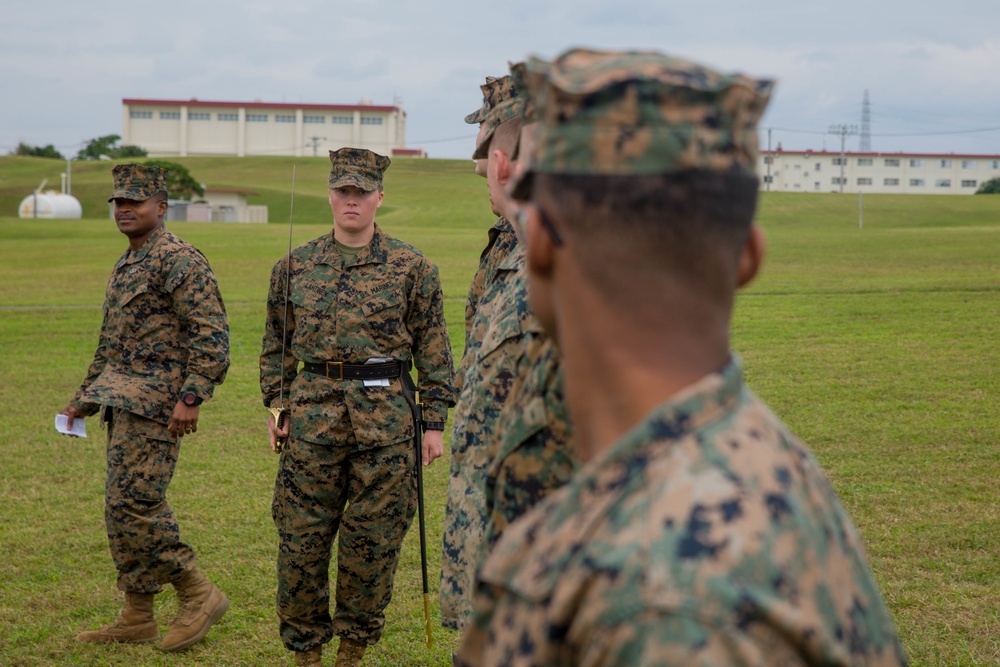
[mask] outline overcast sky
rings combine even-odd
[[[468,158],[477,132],[462,117],[480,105],[479,87],[486,75],[507,73],[507,63],[532,54],[550,58],[573,46],[656,49],[703,62],[719,69],[778,79],[776,93],[761,125],[762,146],[781,143],[785,149],[839,150],[839,138],[827,133],[832,124],[861,124],[863,94],[870,91],[871,147],[876,151],[1000,154],[1000,0],[954,0],[943,4],[909,0],[771,1],[705,0],[685,2],[661,0],[515,0],[505,3],[381,0],[350,2],[308,0],[176,1],[152,3],[91,0],[6,1],[0,13],[0,152],[8,153],[22,140],[31,145],[54,144],[64,155],[73,154],[91,137],[121,133],[121,99],[129,97],[212,100],[354,104],[366,97],[376,104],[390,104],[399,97],[407,114],[407,147],[423,147],[433,157]],[[847,150],[857,150],[859,137],[848,137]]]

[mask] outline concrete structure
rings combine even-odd
[[[784,151],[779,149],[771,152],[762,150],[758,159],[758,172],[761,176],[761,190],[785,192],[822,192],[920,194],[974,194],[981,184],[991,179],[1000,177],[1000,155],[935,154],[860,152],[845,152],[843,158],[839,152],[827,151]]]
[[[324,156],[329,150],[347,146],[365,148],[387,156],[405,146],[406,114],[400,105],[386,106],[373,105],[367,101],[354,105],[292,104],[281,103],[161,100],[126,98],[122,100],[122,145],[138,145],[154,156],[232,155],[240,157],[253,155]]]

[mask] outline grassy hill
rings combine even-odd
[[[1000,490],[1000,372],[1000,294],[1000,197],[864,196],[864,226],[858,227],[858,198],[849,195],[767,193],[762,198],[758,218],[769,238],[769,254],[760,278],[738,298],[733,321],[733,347],[742,355],[749,384],[815,452],[867,542],[869,558],[914,665],[991,665],[1000,663]],[[44,178],[58,184],[64,161],[0,156],[0,590],[0,665],[176,665],[178,659],[150,647],[78,647],[72,636],[113,618],[119,605],[103,529],[103,441],[95,420],[88,420],[89,439],[75,442],[55,435],[51,422],[83,378],[97,341],[106,276],[126,244],[107,217],[110,163],[73,163],[73,182],[87,219],[70,221],[17,220],[16,204]],[[180,659],[187,664],[289,664],[278,638],[274,607],[275,534],[269,511],[276,459],[269,453],[256,375],[269,268],[286,251],[291,164],[296,164],[295,243],[326,233],[332,225],[326,199],[326,158],[180,159],[202,183],[258,190],[273,224],[171,223],[171,229],[203,250],[213,265],[227,303],[233,344],[230,375],[204,409],[202,427],[184,446],[170,494],[186,539],[195,546],[205,569],[231,597],[234,607],[206,639]],[[470,161],[397,159],[386,174],[386,199],[377,219],[387,231],[414,244],[440,266],[455,359],[461,355],[464,298],[491,220],[484,180],[473,175]],[[434,649],[424,649],[416,531],[406,541],[385,639],[366,658],[366,665],[449,665],[455,637],[436,626]],[[432,581],[438,573],[448,461],[440,461],[426,475]],[[164,626],[174,610],[173,593],[158,596],[158,616]]]

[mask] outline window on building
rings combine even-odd
[[[274,118],[276,123],[296,123],[296,116],[293,114],[276,114]]]
[[[873,166],[873,158],[858,158],[857,162],[858,166]]]
[[[910,186],[915,187],[922,187],[926,184],[925,183],[924,179],[910,179],[909,184]]]
[[[992,168],[995,169],[1000,169],[1000,160],[993,160],[992,163]]]
[[[311,115],[303,115],[303,123],[310,124],[325,124],[325,116]]]
[[[939,161],[939,167],[942,168],[951,168],[952,166],[952,160],[948,159],[943,159]]]
[[[251,114],[247,113],[246,116],[246,122],[268,122],[268,114]]]
[[[772,183],[773,181],[773,177],[771,176],[765,175],[762,179],[764,183]]]
[[[817,162],[816,164],[815,162],[815,171],[820,171],[821,169],[821,163]]]
[[[207,121],[211,119],[211,114],[207,112],[194,112],[188,111],[188,120]]]
[[[152,119],[153,115],[152,111],[144,111],[130,110],[130,118],[135,119]]]
[[[962,160],[961,165],[962,169],[972,169],[977,168],[978,164],[977,160]]]
[[[217,113],[217,121],[225,121],[229,122],[238,121],[238,113]]]
[[[180,120],[180,111],[161,111],[158,117],[162,120]]]
[[[872,179],[870,178],[858,178],[857,181],[857,185],[872,185]]]
[[[795,164],[793,168],[797,170],[801,170],[801,165],[799,164]]]
[[[922,159],[912,159],[908,162],[910,167],[924,167],[926,162]]]
[[[944,188],[951,188],[951,179],[935,179],[935,187]]]
[[[363,117],[360,119],[361,125],[383,125],[383,118],[379,117]]]
[[[886,158],[884,161],[884,166],[889,167],[900,167],[900,160],[893,158]]]
[[[977,187],[977,181],[975,180],[963,180],[962,179],[961,184],[962,187],[973,188]]]
[[[817,182],[814,183],[814,189],[817,191],[819,191],[821,187],[821,183],[817,181]]]
[[[773,164],[773,157],[769,156],[765,156],[763,159],[763,163],[766,164]]]
[[[834,177],[833,176],[831,180],[832,184],[837,185],[846,184],[846,178]]]
[[[353,116],[331,116],[331,124],[342,124],[353,125]]]
[[[846,165],[847,163],[846,158],[841,158],[837,157],[839,158],[833,158],[832,160],[832,164],[836,166],[842,165]]]
[[[884,185],[887,186],[898,186],[899,184],[899,179],[897,178],[885,178],[884,181]]]

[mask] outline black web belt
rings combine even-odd
[[[351,364],[330,361],[321,363],[304,363],[303,371],[324,376],[333,380],[367,380],[399,378],[401,374],[401,365],[399,361],[365,364]]]

